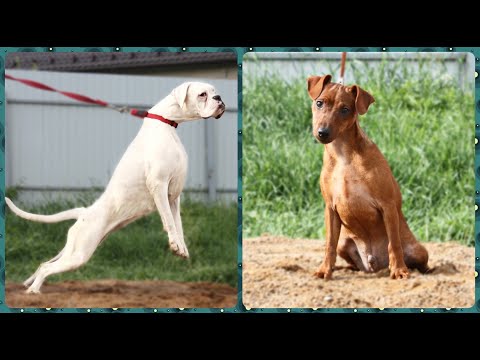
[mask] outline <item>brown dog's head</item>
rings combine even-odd
[[[346,86],[336,83],[331,83],[331,75],[323,76],[312,76],[308,78],[308,91],[310,96],[313,101],[312,105],[313,121],[313,134],[317,140],[324,144],[332,142],[341,133],[353,125],[358,120],[358,114],[362,115],[366,113],[369,107],[375,100],[369,93],[359,87],[358,85]]]

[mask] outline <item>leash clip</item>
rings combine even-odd
[[[124,106],[122,107],[118,107],[117,110],[121,113],[125,113],[129,112],[129,111],[128,107]]]
[[[118,106],[110,104],[108,104],[107,107],[111,109],[115,110],[121,113],[125,113],[129,112],[129,108],[126,106]]]

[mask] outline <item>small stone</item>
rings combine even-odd
[[[333,301],[333,297],[329,295],[328,295],[324,297],[324,301],[330,302]]]

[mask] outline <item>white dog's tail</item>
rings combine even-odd
[[[25,219],[38,222],[49,223],[54,223],[67,220],[74,219],[78,219],[85,209],[86,208],[76,208],[64,211],[56,214],[50,215],[42,215],[29,213],[24,211],[20,209],[7,197],[5,197],[6,202],[9,208],[17,215]]]

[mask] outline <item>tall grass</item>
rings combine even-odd
[[[153,280],[158,279],[182,281],[203,281],[227,283],[235,287],[237,280],[236,264],[237,260],[237,204],[226,205],[220,202],[211,206],[185,199],[182,203],[182,218],[185,237],[190,254],[190,260],[182,259],[172,254],[169,249],[167,235],[163,230],[159,215],[155,212],[110,235],[104,243],[97,249],[92,258],[86,265],[75,271],[49,277],[48,281],[58,281],[70,279],[91,279],[112,278],[128,280]],[[8,210],[6,221],[6,280],[11,281],[22,281],[35,271],[38,265],[56,255],[65,245],[67,231],[74,221],[51,224],[36,223],[21,219]],[[57,202],[27,209],[35,213],[50,214],[84,204],[61,203]]]
[[[413,71],[400,62],[395,67],[388,67],[385,62],[376,70],[352,62],[351,68],[358,83],[375,97],[376,101],[365,115],[360,118],[360,125],[385,155],[401,188],[403,199],[403,211],[412,230],[421,241],[444,241],[455,240],[468,245],[474,245],[474,168],[474,107],[473,94],[469,91],[462,91],[454,80],[446,76],[434,76],[429,70],[431,65],[426,59]],[[244,237],[255,236],[265,233],[278,234],[295,237],[324,238],[324,204],[319,188],[319,177],[322,165],[323,145],[316,143],[311,134],[311,103],[306,90],[306,73],[287,83],[279,74],[270,74],[264,77],[247,77],[244,82],[243,97],[243,225]]]

